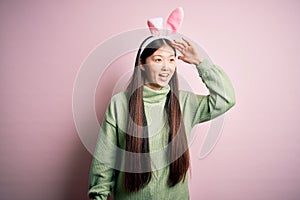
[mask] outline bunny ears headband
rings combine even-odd
[[[141,52],[143,52],[144,48],[153,41],[160,38],[165,38],[170,40],[170,37],[168,37],[169,35],[174,34],[179,30],[183,21],[184,13],[182,8],[180,7],[179,7],[174,10],[171,13],[168,18],[166,22],[166,30],[163,30],[163,18],[155,18],[149,19],[147,20],[147,24],[151,33],[153,37],[151,37],[143,44],[141,48]]]
[[[182,23],[183,19],[183,14],[184,16],[183,9],[180,7],[179,7],[172,11],[167,20],[166,27],[166,29],[172,31],[173,33],[178,31]],[[149,29],[153,36],[159,36],[162,34],[161,32],[163,25],[163,18],[151,18],[153,19],[148,19],[147,22]]]

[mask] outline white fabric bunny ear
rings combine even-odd
[[[169,30],[173,33],[177,32],[179,29],[183,21],[184,13],[182,8],[180,7],[179,7],[172,11],[167,20],[166,27],[167,30]],[[163,19],[161,18],[153,18],[147,20],[147,24],[149,28],[152,35],[154,36],[158,36],[162,35],[161,31],[163,27]]]
[[[161,28],[162,30],[163,23],[163,19],[161,18],[154,18],[147,20],[147,23],[151,33],[153,34],[151,35],[158,36],[159,36],[160,32]]]

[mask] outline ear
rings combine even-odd
[[[139,66],[142,71],[145,71],[145,68],[140,59],[139,62]]]
[[[140,65],[140,67],[141,71],[145,71],[145,69],[143,65]]]
[[[158,36],[160,35],[160,31],[162,28],[163,23],[163,19],[161,18],[151,18],[153,19],[148,19],[147,22],[148,28],[149,26],[150,31],[153,36]]]
[[[173,11],[172,12],[169,16],[167,22],[167,29],[172,31],[173,33],[178,31],[183,21],[184,13],[182,8],[180,7],[177,8]]]

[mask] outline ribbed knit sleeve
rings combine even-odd
[[[88,196],[93,199],[100,200],[106,200],[108,196],[112,194],[112,190],[114,186],[115,182],[114,177],[114,171],[115,173],[114,167],[116,159],[117,144],[116,137],[116,125],[113,120],[114,116],[114,106],[112,102],[111,102],[105,114],[103,122],[101,126],[100,134],[98,139],[96,148],[95,150],[90,172],[90,178]]]
[[[214,118],[224,113],[232,107],[235,103],[235,96],[233,87],[228,77],[222,69],[218,66],[211,63],[205,58],[196,68],[197,68],[199,75],[209,91],[209,95],[199,95],[189,92],[181,92],[181,100],[185,117],[185,122],[189,124],[192,127],[198,123],[204,122]]]

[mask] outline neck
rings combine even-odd
[[[159,90],[163,88],[163,87],[158,84],[154,83],[145,83],[145,87],[146,86],[154,90]]]
[[[153,89],[145,84],[143,88],[143,101],[146,103],[157,103],[165,101],[168,93],[169,93],[170,89],[170,86],[168,85],[164,86],[166,87],[161,87],[161,89],[158,89],[157,87],[154,89]]]

